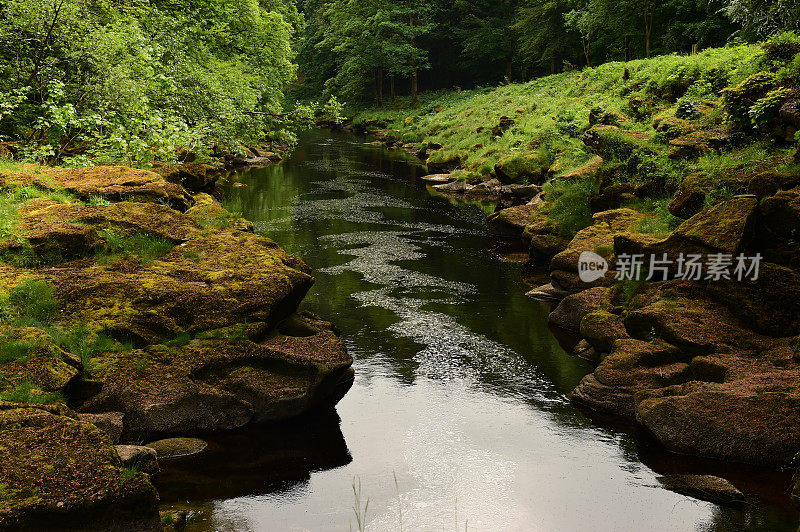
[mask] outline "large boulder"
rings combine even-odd
[[[636,420],[670,451],[732,461],[765,465],[777,467],[786,465],[795,455],[800,447],[800,396],[795,384],[765,378],[761,383],[744,382],[724,383],[693,382],[658,390],[644,391],[637,395]]]
[[[503,236],[516,237],[520,237],[527,226],[533,221],[533,217],[538,207],[531,205],[521,205],[504,209],[489,216],[487,220],[489,228],[492,232]]]
[[[108,331],[120,338],[125,338],[139,344],[153,344],[186,332],[191,333],[233,325],[245,320],[275,324],[293,313],[313,283],[308,267],[301,261],[287,254],[269,239],[249,233],[225,230],[194,239],[173,248],[170,253],[146,266],[131,271],[98,265],[80,269],[55,270],[50,275],[59,300],[65,302],[65,312],[75,319],[86,322],[91,328]]]
[[[234,429],[247,425],[292,417],[319,407],[334,405],[346,393],[353,381],[352,360],[341,341],[328,324],[310,316],[297,316],[291,325],[272,332],[264,340],[257,337],[269,328],[252,325],[249,332],[236,327],[202,334],[186,345],[160,345],[99,356],[96,377],[104,384],[99,393],[86,401],[79,409],[84,412],[124,411],[126,433],[143,434],[187,434]]]
[[[545,181],[549,173],[549,169],[553,162],[553,158],[551,154],[541,150],[521,153],[504,157],[497,162],[494,168],[494,172],[498,180],[507,185],[525,183],[540,185]]]
[[[18,387],[33,386],[37,390],[44,393],[54,393],[63,391],[80,373],[80,360],[57,345],[51,336],[38,327],[14,327],[3,325],[0,329],[0,345],[3,351],[3,358],[0,362],[0,391],[10,390]]]
[[[601,412],[632,416],[635,411],[635,395],[638,391],[664,387],[685,382],[691,378],[691,372],[688,364],[681,360],[681,352],[673,346],[660,342],[648,342],[631,339],[621,339],[616,341],[612,352],[603,359],[592,374],[584,378],[570,395],[571,399],[584,406]]]
[[[580,330],[582,320],[587,315],[598,311],[607,305],[607,289],[603,287],[597,287],[566,296],[549,316],[549,323],[558,327],[576,332]]]
[[[121,202],[108,205],[65,204],[46,200],[38,200],[27,203],[21,210],[21,238],[26,239],[40,256],[67,259],[90,254],[108,242],[101,232],[109,230],[118,235],[142,234],[179,243],[199,235],[203,230],[195,221],[164,205],[149,203]]]
[[[580,335],[599,353],[608,353],[612,351],[617,340],[629,338],[627,331],[624,324],[624,319],[619,315],[603,310],[600,310],[584,315],[580,322]]]
[[[151,476],[156,476],[159,472],[159,468],[156,451],[149,447],[133,445],[116,445],[115,448],[124,466],[147,474]]]
[[[695,157],[703,154],[711,150],[719,150],[729,145],[731,141],[731,135],[727,131],[717,130],[697,130],[669,141],[670,146],[674,147],[669,157],[673,159],[681,159]]]
[[[758,200],[752,196],[740,196],[716,205],[693,216],[682,224],[668,237],[659,239],[632,234],[619,234],[614,236],[614,250],[616,255],[625,254],[642,254],[646,257],[654,256],[661,257],[664,253],[672,263],[671,273],[675,273],[680,255],[698,254],[703,255],[722,253],[733,255],[737,255],[749,247],[753,240],[756,228]]]
[[[769,263],[761,263],[757,279],[750,278],[741,280],[734,278],[728,281],[709,283],[708,289],[711,296],[724,305],[750,328],[767,335],[778,337],[787,337],[800,333],[800,274],[795,270]]]
[[[564,250],[555,255],[550,262],[551,277],[552,283],[560,288],[569,292],[577,292],[596,286],[610,286],[614,281],[615,256],[614,254],[615,236],[632,231],[645,215],[629,209],[616,209],[595,214],[593,218],[593,225],[579,231]],[[580,279],[579,272],[579,259],[584,252],[591,252],[606,260],[611,271],[604,276],[587,283]]]
[[[217,168],[209,165],[193,162],[188,162],[177,166],[166,165],[160,164],[155,166],[153,170],[164,177],[167,181],[181,185],[187,190],[193,193],[202,192],[210,193],[214,191],[218,182],[222,175],[221,171]]]
[[[778,192],[762,201],[759,208],[759,221],[757,228],[758,238],[756,246],[765,256],[770,261],[800,269],[800,247],[797,242],[797,236],[800,231],[800,186],[788,190]]]
[[[183,212],[193,204],[193,200],[182,186],[167,181],[160,175],[153,172],[122,167],[104,167],[103,166],[68,169],[51,169],[47,171],[55,181],[56,185],[84,199],[98,197],[113,201],[127,201],[164,204]]]
[[[160,530],[157,495],[147,476],[134,470],[126,471],[108,436],[95,427],[77,420],[72,413],[54,408],[18,404],[0,403],[0,492],[2,499],[0,506],[0,530],[52,530],[55,523],[59,530],[131,530],[154,531]]]
[[[99,414],[92,414],[84,413],[78,414],[78,418],[82,421],[92,424],[107,434],[115,444],[119,442],[123,431],[123,422],[124,414],[121,412],[107,412]]]
[[[182,457],[197,454],[204,451],[208,445],[205,441],[197,438],[167,438],[148,443],[146,448],[150,449],[160,459],[164,459]]]

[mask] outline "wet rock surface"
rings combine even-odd
[[[745,501],[744,495],[727,480],[710,475],[666,475],[658,478],[659,483],[666,489],[699,499],[720,504],[734,506],[742,506]]]

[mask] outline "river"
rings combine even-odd
[[[238,181],[247,186],[229,186],[225,204],[254,222],[257,232],[268,236],[314,268],[317,282],[302,307],[336,323],[355,361],[356,383],[335,411],[277,425],[211,437],[206,453],[165,464],[157,484],[165,507],[192,508],[197,515],[187,530],[320,531],[358,530],[359,517],[370,531],[555,531],[794,530],[795,514],[788,506],[788,475],[668,455],[625,425],[586,417],[564,397],[592,367],[565,352],[547,326],[548,305],[527,298],[519,251],[486,231],[486,207],[456,205],[428,191],[404,156],[366,145],[357,137],[313,130],[303,135],[293,156],[279,165],[244,172]],[[713,473],[726,477],[750,496],[744,509],[729,509],[660,489],[656,476],[670,472]]]

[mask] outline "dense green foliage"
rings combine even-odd
[[[396,3],[385,0],[302,0],[299,5],[308,22],[301,39],[299,63],[305,80],[302,95],[315,95],[324,91],[355,101],[373,100],[380,105],[386,92],[414,95],[418,89],[468,88],[510,80],[520,80],[612,61],[629,60],[671,53],[690,53],[696,44],[700,50],[738,40],[754,41],[797,27],[800,13],[797,0],[762,2],[758,0],[466,0],[404,0]]]
[[[381,130],[382,137],[390,145],[410,144],[431,154],[428,162],[457,168],[455,176],[474,184],[503,174],[508,178],[517,175],[543,181],[547,203],[541,210],[564,237],[592,224],[590,198],[611,185],[627,187],[630,197],[616,203],[649,214],[636,230],[647,233],[667,233],[682,221],[669,210],[671,198],[693,176],[706,201],[703,208],[747,191],[735,177],[766,165],[772,171],[787,171],[796,148],[794,129],[776,129],[782,106],[796,96],[800,50],[800,36],[786,32],[761,45],[739,45],[705,50],[696,55],[667,55],[648,59],[606,63],[597,67],[538,78],[530,82],[464,91],[425,92],[416,106],[401,97],[392,108],[366,109],[354,118],[355,127]],[[684,136],[696,152],[685,154],[672,141]],[[703,138],[723,138],[720,147],[709,147]],[[510,167],[512,162],[529,166],[518,172]],[[589,129],[598,142],[586,142]]]
[[[284,88],[296,77],[292,39],[304,24],[292,0],[226,0],[204,1],[174,0],[5,0],[0,3],[0,135],[6,139],[26,141],[22,159],[57,160],[82,143],[90,144],[92,154],[112,160],[127,159],[133,163],[170,158],[178,148],[203,151],[218,143],[235,150],[240,142],[290,135],[293,115],[283,116]]]

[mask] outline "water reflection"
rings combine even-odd
[[[177,503],[187,500],[228,499],[232,498],[302,490],[314,471],[323,471],[347,465],[352,459],[340,428],[340,418],[334,411],[318,413],[298,419],[230,433],[207,436],[208,446],[200,455],[163,461],[159,481],[159,493],[162,503]]]
[[[369,498],[368,530],[472,530],[627,530],[756,529],[766,523],[773,530],[792,530],[793,513],[785,508],[786,497],[770,498],[762,485],[786,483],[775,476],[745,481],[758,473],[725,467],[719,472],[755,496],[745,510],[725,509],[660,489],[654,469],[641,462],[641,441],[618,427],[599,428],[563,398],[591,368],[565,353],[547,327],[548,306],[525,297],[520,262],[503,260],[497,252],[505,246],[486,233],[483,208],[458,206],[432,195],[415,178],[416,169],[377,148],[365,148],[357,138],[314,132],[304,138],[296,155],[282,164],[242,175],[246,188],[230,188],[229,197],[258,228],[315,268],[317,281],[304,306],[336,322],[355,360],[356,382],[337,408],[343,440],[336,445],[323,438],[290,439],[285,449],[301,445],[306,455],[334,458],[316,467],[313,460],[286,460],[302,464],[281,485],[281,467],[252,468],[252,478],[195,460],[183,465],[186,476],[164,477],[171,499],[210,504],[205,520],[191,525],[193,530],[346,530],[353,520],[353,480],[360,479],[364,499]],[[655,450],[644,453],[660,472],[696,466]],[[229,491],[204,486],[203,479],[232,486]],[[256,438],[252,443],[254,462],[263,443]],[[348,447],[353,461],[336,464]],[[273,429],[277,443],[282,437],[279,429]],[[280,456],[268,445],[266,455]]]

